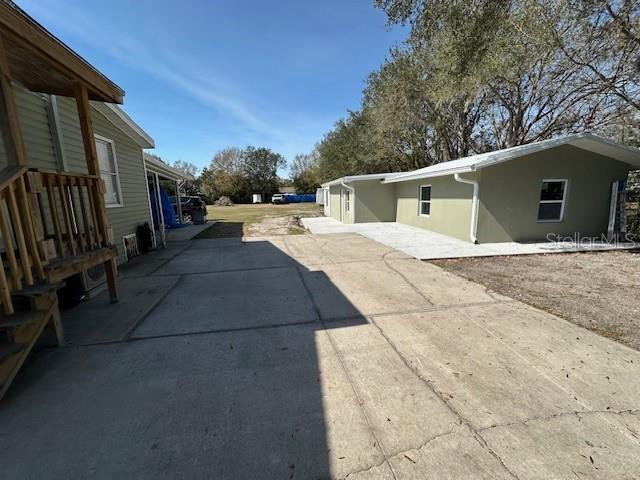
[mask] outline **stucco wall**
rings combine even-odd
[[[456,182],[452,176],[446,176],[419,180],[396,183],[397,210],[396,217],[397,222],[431,230],[440,233],[469,241],[469,229],[471,214],[471,202],[473,194],[473,186]],[[429,216],[420,216],[419,211],[419,189],[420,185],[431,185],[431,207]],[[465,175],[466,178],[475,179],[479,176]]]
[[[356,223],[369,222],[390,222],[395,221],[396,209],[395,184],[382,184],[380,180],[372,180],[368,181],[360,181],[352,183],[355,189],[355,209],[354,214]]]
[[[335,219],[344,223],[354,223],[353,211],[354,205],[353,193],[351,196],[351,207],[349,212],[343,210],[344,206],[340,196],[347,190],[345,188],[339,185],[330,187],[330,216]]]
[[[572,235],[577,232],[586,236],[597,236],[606,232],[609,213],[611,185],[614,180],[626,180],[629,167],[625,164],[569,145],[565,145],[483,169],[479,194],[480,203],[478,225],[478,242],[523,241],[545,240],[548,233],[557,233],[563,235]],[[539,223],[537,219],[542,179],[568,179],[565,208],[563,222]]]

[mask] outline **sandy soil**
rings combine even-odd
[[[484,285],[498,292],[552,313],[604,336],[640,350],[640,252],[597,252],[590,253],[516,256],[434,261],[433,263],[462,276]]]
[[[248,225],[247,230],[247,236],[264,236],[281,235],[302,234],[306,233],[300,222],[300,217],[291,215],[280,217],[264,217],[260,222]]]

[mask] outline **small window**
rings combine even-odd
[[[567,179],[555,180],[543,180],[541,190],[538,213],[538,222],[559,222],[563,220],[564,208],[566,193]]]
[[[106,191],[104,195],[105,203],[105,207],[123,206],[120,186],[120,182],[114,145],[113,141],[108,139],[96,136],[95,140],[99,166],[100,171],[100,175],[106,186]]]
[[[431,192],[431,185],[424,185],[420,187],[419,216],[430,216]]]
[[[345,193],[345,212],[349,212],[350,210],[350,193],[352,193],[348,190],[346,190]]]

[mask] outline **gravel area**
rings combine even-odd
[[[554,314],[583,327],[640,351],[640,252],[619,251],[566,254],[510,256],[506,257],[471,258],[435,261],[433,263],[452,272],[484,285],[493,290]]]

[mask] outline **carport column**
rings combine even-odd
[[[181,200],[180,184],[180,180],[176,180],[176,197],[177,205],[178,221],[181,225],[183,222],[183,216]]]
[[[163,248],[166,248],[166,240],[165,223],[162,206],[160,191],[159,177],[157,173],[154,173],[154,179],[155,183],[154,188],[156,194],[156,198],[158,210],[158,216],[160,224],[159,227],[160,235]]]

